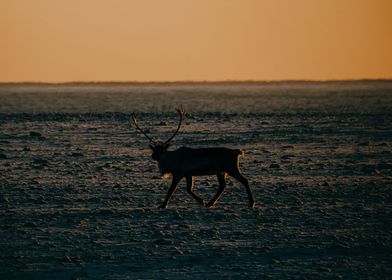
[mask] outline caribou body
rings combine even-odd
[[[243,184],[248,195],[249,203],[249,207],[254,207],[255,203],[247,179],[241,173],[239,167],[239,157],[243,155],[243,151],[239,149],[233,149],[220,147],[212,148],[193,148],[183,147],[173,151],[169,151],[170,142],[178,132],[181,126],[182,120],[185,113],[183,109],[177,110],[179,114],[180,118],[179,124],[174,134],[165,142],[157,142],[153,140],[139,127],[134,114],[132,117],[135,127],[151,141],[149,146],[152,151],[152,158],[158,162],[159,169],[162,175],[167,174],[172,174],[172,182],[167,195],[160,208],[166,208],[170,199],[175,191],[181,179],[186,179],[188,193],[198,202],[206,207],[212,207],[222,194],[226,187],[226,177],[228,175],[236,179]],[[193,192],[194,184],[194,176],[202,176],[205,175],[216,175],[219,183],[219,189],[212,199],[207,203],[200,197]]]

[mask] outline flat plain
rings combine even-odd
[[[0,84],[0,279],[249,279],[292,279],[317,278],[388,279],[392,273],[391,257],[392,125],[392,81],[359,81],[351,82],[212,83],[90,84]],[[174,132],[178,120],[174,109],[182,105],[188,111],[182,129],[173,141],[173,150],[182,146],[197,147],[211,147],[222,146],[245,149],[245,154],[240,161],[242,173],[248,178],[257,204],[255,208],[249,208],[245,188],[230,178],[227,189],[214,208],[203,208],[187,194],[185,182],[181,182],[167,209],[156,209],[166,195],[171,180],[160,178],[157,165],[152,159],[147,140],[129,125],[130,113],[136,112],[141,125],[157,140],[165,140]],[[219,184],[214,176],[196,177],[195,192],[208,201],[216,191]]]

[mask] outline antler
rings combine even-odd
[[[133,112],[132,117],[132,119],[135,126],[151,143],[156,144],[156,142],[143,131],[139,126],[136,119],[136,116]]]
[[[178,113],[180,118],[179,123],[177,129],[173,135],[163,144],[165,145],[167,144],[175,137],[179,130],[180,129],[183,118],[184,114],[185,116],[185,111],[182,107],[176,110]]]

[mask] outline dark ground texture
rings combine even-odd
[[[170,180],[160,179],[155,161],[151,159],[147,140],[128,126],[129,113],[0,113],[0,279],[211,279],[248,278],[301,279],[305,278],[388,279],[392,273],[391,261],[392,159],[392,115],[388,110],[390,98],[385,95],[369,109],[362,103],[364,110],[317,110],[285,112],[192,112],[187,115],[183,128],[173,143],[173,149],[183,146],[201,147],[224,146],[245,149],[245,156],[240,159],[242,172],[249,180],[257,205],[254,209],[248,208],[245,189],[236,181],[228,179],[228,188],[214,208],[203,208],[186,193],[185,182],[181,182],[167,209],[156,209],[166,194]],[[177,124],[176,113],[158,112],[139,113],[139,120],[152,136],[162,139],[168,138]],[[219,187],[215,177],[197,177],[195,192],[208,201]]]

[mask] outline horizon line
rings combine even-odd
[[[392,78],[380,78],[372,79],[364,78],[362,79],[293,79],[271,80],[251,80],[253,79],[245,80],[178,80],[156,81],[153,80],[149,81],[138,81],[132,80],[128,81],[122,80],[117,81],[113,80],[101,81],[68,81],[56,82],[34,81],[22,81],[0,82],[0,85],[5,85],[22,84],[29,85],[27,84],[35,85],[33,84],[48,85],[58,85],[99,84],[246,84],[244,83],[253,84],[262,84],[285,83],[322,83],[345,82],[392,82]]]

